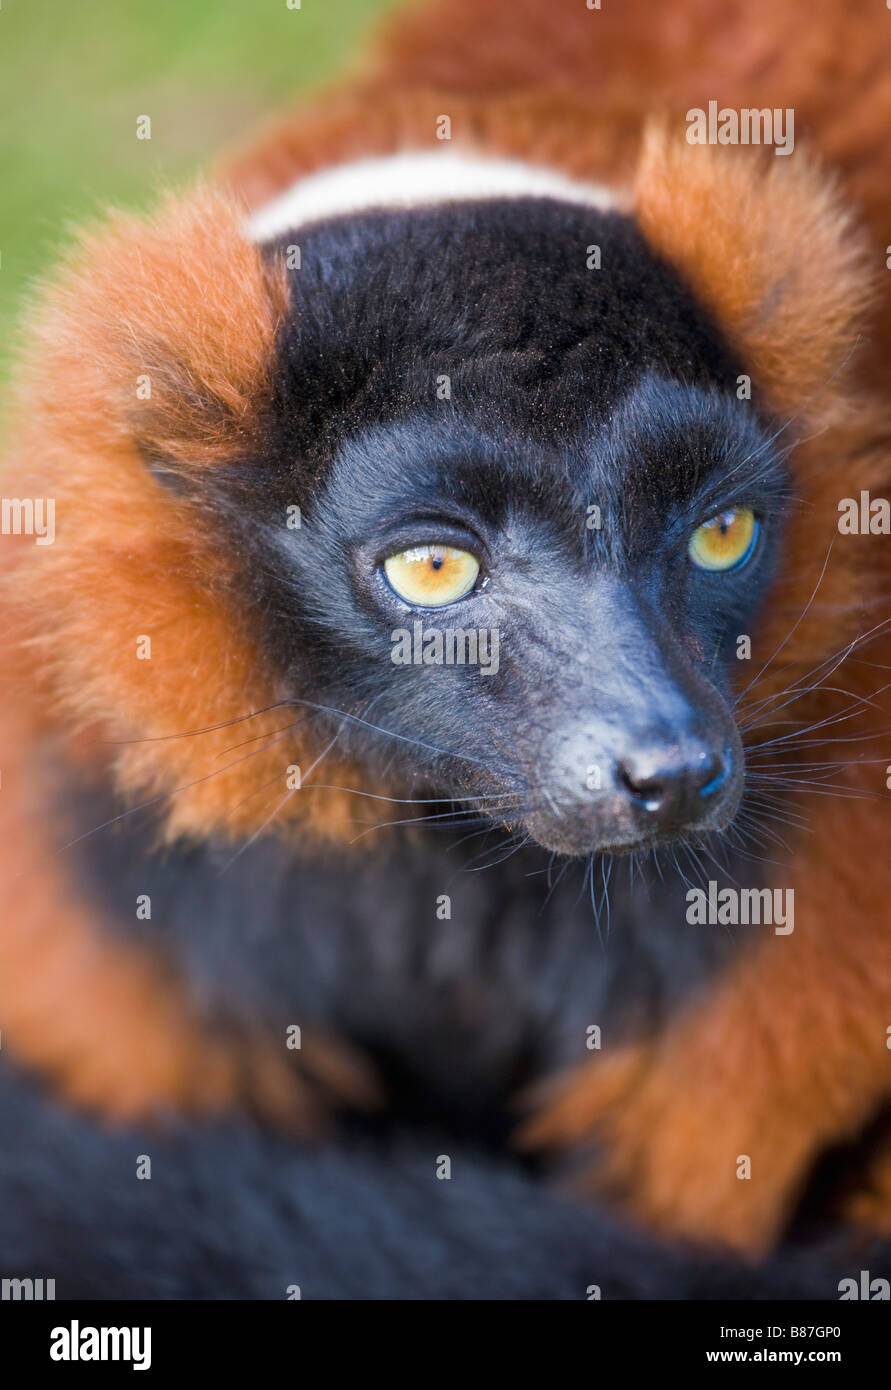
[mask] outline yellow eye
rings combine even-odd
[[[747,508],[735,508],[721,513],[697,528],[690,540],[688,551],[691,560],[698,568],[713,572],[739,569],[751,556],[758,538],[759,524],[752,510]]]
[[[413,606],[438,607],[450,604],[464,597],[473,589],[479,574],[479,563],[469,552],[441,545],[423,545],[401,552],[388,558],[384,563],[384,572],[390,585],[399,598]]]

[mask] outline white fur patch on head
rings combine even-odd
[[[247,220],[249,238],[260,243],[312,222],[368,210],[394,210],[428,206],[455,201],[514,198],[551,198],[605,210],[618,206],[614,193],[600,185],[573,180],[553,171],[514,160],[468,156],[448,149],[441,152],[407,153],[365,159],[333,167],[305,177],[257,211]]]

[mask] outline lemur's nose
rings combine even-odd
[[[642,813],[659,829],[669,829],[695,822],[704,809],[702,803],[716,794],[733,774],[733,752],[728,746],[719,752],[702,744],[675,743],[667,747],[636,751],[623,757],[615,767],[615,783],[633,802],[638,813]]]

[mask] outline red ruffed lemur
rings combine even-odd
[[[87,233],[28,314],[3,470],[4,640],[0,814],[0,1273],[55,1277],[57,1297],[385,1297],[777,1297],[835,1298],[850,1273],[891,1274],[891,953],[889,416],[891,181],[891,13],[878,6],[776,4],[447,0],[398,15],[362,69],[262,137],[208,182]],[[727,111],[754,120],[794,113],[795,147],[734,144]],[[688,139],[697,112],[722,125],[715,143]]]

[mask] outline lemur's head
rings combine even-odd
[[[468,799],[560,852],[625,849],[728,822],[739,802],[742,748],[725,696],[740,634],[750,632],[780,546],[785,477],[763,416],[739,394],[742,368],[674,270],[653,253],[630,216],[566,197],[454,197],[480,165],[450,162],[435,206],[360,211],[286,229],[263,253],[283,257],[299,242],[301,268],[291,279],[291,309],[280,333],[271,404],[260,448],[215,475],[245,571],[284,693],[356,714],[399,737],[378,736],[348,720],[341,741],[361,760],[367,747],[386,760],[404,792]],[[409,189],[435,155],[414,166],[368,170],[372,198],[393,171]],[[294,503],[301,507],[299,530],[284,524]]]
[[[120,222],[49,305],[25,387],[33,410],[22,437],[57,497],[56,546],[33,553],[25,569],[40,592],[54,701],[114,740],[117,775],[126,792],[166,797],[171,833],[242,832],[297,817],[358,833],[369,797],[393,821],[453,800],[564,854],[632,850],[729,824],[743,795],[744,755],[733,707],[738,676],[770,657],[757,625],[769,590],[791,554],[789,498],[802,492],[786,461],[786,419],[829,381],[847,349],[858,284],[835,210],[809,170],[788,175],[737,162],[722,174],[712,151],[673,150],[656,141],[642,163],[636,194],[615,202],[599,188],[504,162],[441,156],[395,157],[305,182],[248,223],[217,194],[174,204],[151,226]],[[812,256],[834,253],[833,281],[781,240],[808,230]],[[59,371],[72,409],[58,410]]]

